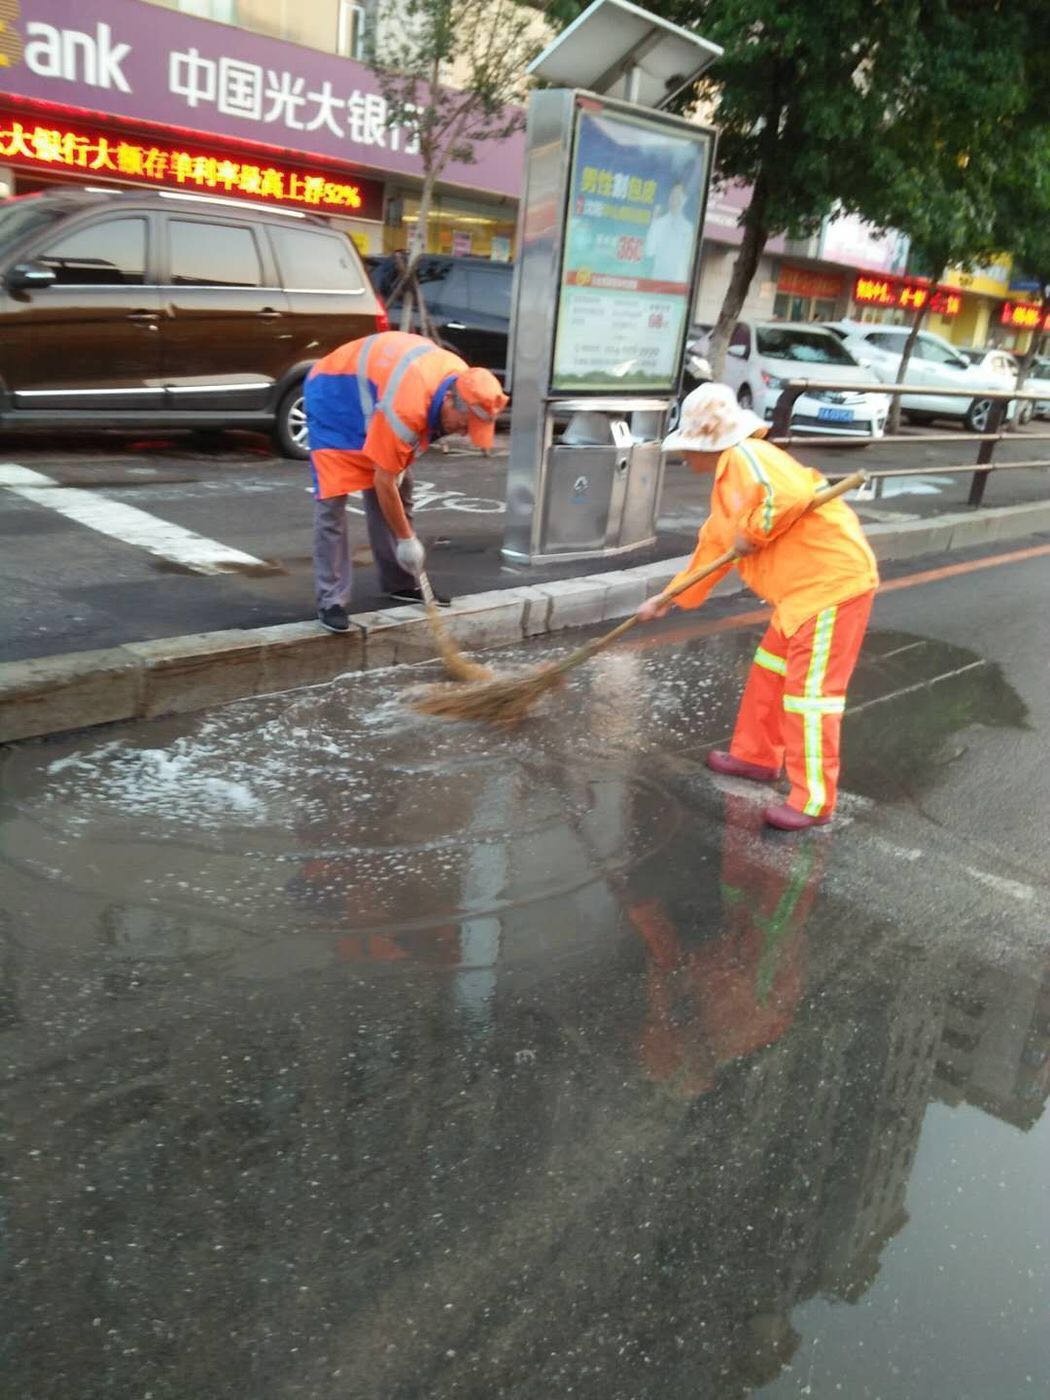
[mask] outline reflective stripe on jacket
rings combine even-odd
[[[422,337],[400,332],[384,332],[342,345],[318,362],[305,383],[305,404],[316,493],[321,499],[372,487],[376,468],[399,474],[440,434],[440,411],[446,392],[468,365],[458,356]]]
[[[827,484],[819,472],[803,466],[781,449],[758,438],[750,438],[720,455],[714,475],[710,514],[699,533],[697,546],[687,568],[676,577],[674,584],[731,548],[739,532],[756,548],[754,553],[740,558],[735,566],[751,590],[775,606],[774,622],[788,638],[808,619],[829,607],[879,586],[877,565],[854,511],[840,497],[812,510],[807,509],[816,491]],[[698,607],[733,565],[729,565],[675,599],[684,608]]]

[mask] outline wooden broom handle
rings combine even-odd
[[[550,669],[555,672],[562,672],[572,669],[599,652],[632,628],[641,620],[635,612],[609,632],[578,649],[562,661],[554,664]],[[694,571],[672,589],[665,589],[658,597],[664,601],[669,601],[722,568],[736,561],[739,557],[734,550],[729,550],[710,563]],[[813,509],[866,484],[868,477],[863,471],[858,471],[831,485],[817,491],[805,510]]]

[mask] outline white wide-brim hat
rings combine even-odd
[[[663,452],[678,451],[721,452],[758,433],[765,434],[769,427],[753,412],[740,406],[733,391],[725,384],[709,382],[690,392],[682,402],[679,425],[662,443]]]

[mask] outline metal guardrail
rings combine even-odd
[[[928,442],[964,441],[978,444],[976,463],[935,467],[936,474],[968,471],[973,473],[968,501],[973,508],[981,505],[991,472],[1010,469],[1050,467],[1050,459],[1024,462],[997,463],[993,460],[996,446],[1007,438],[1003,425],[1009,402],[1024,400],[1035,402],[1045,400],[1046,394],[1023,390],[987,390],[935,388],[937,398],[988,399],[993,401],[987,431],[982,433],[932,434],[910,433],[905,437],[862,438],[857,434],[822,433],[818,436],[793,434],[790,425],[795,403],[804,394],[813,391],[923,397],[922,388],[934,388],[915,384],[847,383],[800,379],[792,379],[786,384],[775,405],[770,440],[781,445],[821,446],[879,442],[911,445]],[[871,471],[867,474],[876,485],[887,476],[930,475],[931,469],[902,467]],[[1050,433],[1026,434],[1023,442],[1050,442]]]

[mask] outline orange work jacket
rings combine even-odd
[[[317,362],[305,382],[305,402],[315,494],[323,499],[373,487],[376,468],[398,475],[441,434],[440,416],[442,405],[457,376],[468,368],[465,361],[422,337],[402,332],[383,332],[342,345]]]
[[[723,451],[715,469],[710,515],[699,532],[697,546],[687,568],[672,580],[672,586],[732,548],[738,532],[756,548],[754,553],[740,557],[735,566],[751,590],[774,606],[774,624],[789,638],[807,620],[825,609],[878,587],[877,565],[854,511],[839,498],[807,511],[816,491],[827,484],[819,472],[803,466],[781,449],[756,437]],[[682,608],[697,608],[734,565],[728,565],[680,595],[675,601]]]

